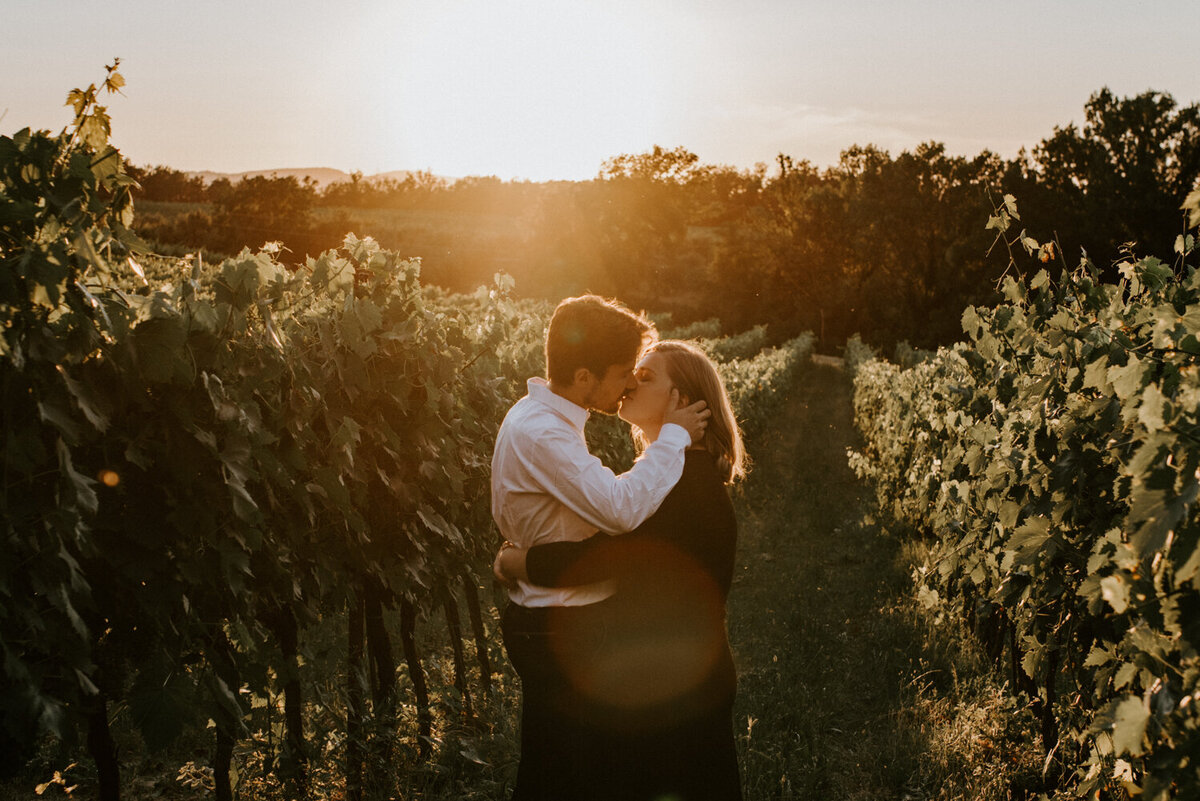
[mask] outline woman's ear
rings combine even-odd
[[[691,404],[690,398],[680,390],[678,404],[677,408],[683,408]]]

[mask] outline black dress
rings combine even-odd
[[[587,755],[579,765],[581,797],[629,800],[671,798],[681,801],[734,801],[742,797],[731,721],[736,677],[725,626],[725,603],[732,580],[737,533],[732,504],[710,452],[689,449],[681,479],[653,516],[632,532],[614,536],[599,534],[580,542],[560,542],[534,546],[526,554],[530,582],[546,586],[567,586],[609,579],[617,583],[611,599],[565,615],[553,641],[570,644],[557,650],[557,660],[577,692],[578,712],[588,734]]]

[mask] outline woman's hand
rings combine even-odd
[[[511,541],[505,540],[497,553],[493,563],[493,575],[500,583],[509,588],[515,587],[518,581],[528,581],[528,576],[526,570],[526,550]]]

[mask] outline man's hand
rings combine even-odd
[[[711,416],[711,410],[707,409],[706,401],[701,400],[686,406],[680,406],[679,389],[672,389],[670,402],[663,420],[664,424],[673,423],[681,426],[689,433],[693,444],[699,443],[703,438],[708,420]]]
[[[503,585],[511,589],[517,585],[518,579],[527,581],[528,577],[525,572],[525,550],[514,543],[506,541],[497,553],[493,563],[493,576]]]

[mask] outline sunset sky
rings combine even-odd
[[[688,148],[705,162],[747,168],[783,153],[827,166],[849,145],[873,143],[895,153],[928,140],[945,142],[951,153],[974,155],[986,147],[1007,157],[1049,135],[1054,126],[1081,121],[1087,96],[1106,85],[1122,97],[1151,89],[1171,93],[1182,105],[1200,101],[1200,4],[1194,0],[1055,0],[1002,2],[885,0],[421,0],[237,0],[3,0],[5,43],[0,53],[0,134],[26,127],[59,129],[70,120],[63,103],[67,90],[103,79],[103,65],[118,55],[127,84],[123,95],[109,98],[114,143],[136,164],[228,172],[291,167],[324,167],[371,172],[425,168],[443,176],[486,175],[537,180],[591,178],[606,158],[659,146]]]

